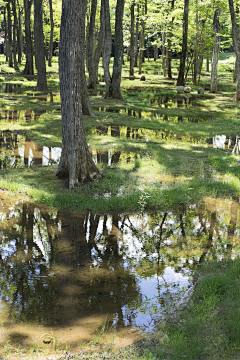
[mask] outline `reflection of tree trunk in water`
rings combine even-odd
[[[161,260],[160,251],[162,241],[163,227],[165,221],[167,216],[167,212],[165,212],[160,226],[159,240],[157,245],[158,261],[158,266],[157,273],[159,276],[160,264],[160,258]]]
[[[228,227],[227,244],[228,256],[231,257],[231,255],[230,253],[232,250],[233,243],[236,226],[238,215],[239,204],[236,202],[232,202],[231,206],[230,215],[231,213],[230,222]]]
[[[212,246],[213,236],[214,229],[216,224],[216,212],[212,212],[211,215],[211,219],[209,231],[209,236],[207,244],[202,254],[199,259],[199,263],[202,263],[207,254]]]

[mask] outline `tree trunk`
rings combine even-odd
[[[123,60],[123,49],[124,51],[123,42],[123,20],[124,6],[125,0],[117,0],[116,12],[115,17],[115,51],[113,68],[112,81],[112,90],[110,96],[115,99],[118,99],[123,100],[123,98],[121,94],[120,86],[121,80],[121,76]]]
[[[16,5],[15,0],[12,0],[12,5],[14,18],[13,31],[13,51],[14,65],[14,69],[19,71],[18,66],[16,54],[17,50],[16,39],[16,35],[18,31],[18,25],[16,9]]]
[[[105,27],[105,31],[104,50],[103,58],[104,76],[106,84],[106,94],[107,92],[108,94],[111,83],[111,78],[109,68],[110,59],[111,55],[112,47],[111,30],[110,17],[109,4],[109,0],[104,0],[104,7]]]
[[[235,62],[233,74],[233,82],[236,82],[237,80],[237,62],[235,59]]]
[[[112,78],[111,78],[109,70],[109,66],[111,51],[111,46],[110,44],[111,36],[109,8],[109,1],[107,0],[104,5],[108,7],[108,9],[105,9],[105,20],[106,32],[105,37],[104,60],[104,73],[106,84],[106,92],[103,98],[123,99],[121,93],[120,89],[121,77],[123,58],[123,22],[124,0],[117,0],[116,10],[115,15],[115,49],[113,69]]]
[[[97,0],[92,0],[91,5],[91,12],[89,26],[88,28],[87,41],[88,46],[87,47],[88,70],[89,75],[89,79],[88,88],[91,89],[96,89],[95,73],[94,54],[94,40],[95,22],[97,6]]]
[[[237,24],[235,11],[234,8],[233,0],[228,0],[231,17],[232,25],[232,33],[234,50],[236,55],[237,71],[237,78],[236,93],[235,98],[237,101],[240,100],[240,42],[239,29],[239,25]]]
[[[142,27],[140,37],[140,43],[139,60],[139,69],[138,73],[141,74],[142,72],[142,64],[143,60],[144,46],[145,30],[146,20],[145,18],[147,14],[147,0],[145,0],[144,13],[145,16],[143,20],[142,18],[141,25]]]
[[[166,34],[165,30],[163,30],[162,35],[162,65],[163,75],[165,78],[166,74],[166,48],[165,44],[166,40]]]
[[[34,28],[35,50],[35,60],[37,71],[37,89],[41,91],[46,91],[47,89],[46,68],[45,58],[44,43],[43,24],[42,15],[42,0],[34,0]]]
[[[22,24],[21,26],[21,12],[19,4],[18,5],[18,19],[17,36],[17,47],[18,59],[18,63],[21,64],[22,58],[22,43],[21,28]]]
[[[130,67],[129,74],[130,76],[134,76],[134,39],[134,32],[135,24],[134,13],[135,1],[133,1],[132,0],[130,9],[131,15],[131,19],[130,36]]]
[[[211,74],[211,82],[210,91],[213,93],[217,93],[217,79],[218,81],[217,73],[218,63],[220,47],[220,21],[219,23],[220,10],[218,9],[219,10],[215,10],[213,23],[214,37],[214,45],[212,61]]]
[[[9,67],[13,67],[12,49],[12,27],[11,16],[10,1],[8,1],[7,4],[7,8],[8,26],[8,61]]]
[[[154,61],[157,61],[158,59],[158,54],[157,39],[157,33],[155,29],[154,30],[154,41],[155,39],[154,48]]]
[[[100,22],[100,28],[98,37],[98,41],[95,52],[94,56],[95,72],[95,77],[93,80],[96,84],[98,81],[98,67],[101,55],[101,54],[103,51],[104,41],[105,35],[105,31],[104,12],[104,0],[101,0]]]
[[[60,86],[62,117],[62,152],[60,161],[56,175],[60,178],[68,178],[69,182],[69,189],[74,188],[80,182],[87,182],[103,174],[96,166],[90,154],[87,143],[83,123],[82,99],[85,94],[85,84],[81,75],[81,71],[85,66],[84,52],[85,38],[85,18],[87,7],[87,0],[62,0],[62,12],[60,38],[59,65]]]
[[[194,47],[194,59],[193,66],[194,64],[193,73],[193,83],[195,84],[197,83],[198,67],[199,48],[199,25],[198,8],[198,0],[195,0],[196,6],[196,37]]]
[[[184,74],[185,70],[185,64],[187,53],[187,46],[188,26],[188,20],[189,4],[189,0],[184,0],[184,6],[183,25],[183,32],[182,49],[180,61],[180,66],[177,83],[178,86],[182,85],[183,87],[185,84]]]
[[[137,6],[137,10],[136,27],[135,37],[134,54],[134,67],[138,67],[138,35],[139,19],[139,2]]]
[[[5,38],[5,44],[4,53],[6,57],[6,62],[8,62],[8,34],[7,36],[8,32],[7,28],[6,13],[6,9],[4,6],[4,21],[3,19],[4,24]]]
[[[25,20],[25,32],[26,52],[26,60],[25,67],[23,71],[23,75],[34,75],[33,62],[33,54],[32,45],[31,28],[31,24],[30,20],[31,14],[31,9],[32,1],[34,0],[24,0]]]
[[[50,38],[49,45],[48,62],[48,66],[51,67],[52,65],[52,61],[53,45],[53,33],[54,29],[53,14],[52,4],[52,0],[49,0],[50,19],[51,27]]]

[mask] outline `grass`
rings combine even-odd
[[[226,149],[217,149],[207,145],[207,139],[223,134],[228,136],[239,135],[239,104],[233,100],[236,85],[231,82],[234,59],[231,53],[220,57],[219,68],[219,92],[214,95],[206,91],[204,96],[196,94],[199,85],[209,89],[210,73],[203,71],[199,84],[195,85],[189,80],[196,103],[192,107],[189,97],[185,97],[182,106],[178,107],[175,80],[170,81],[155,73],[160,70],[160,62],[146,61],[143,65],[146,81],[140,81],[140,75],[133,82],[128,79],[128,62],[123,68],[122,91],[124,98],[123,102],[102,99],[101,95],[91,96],[90,100],[95,116],[84,116],[84,124],[91,151],[95,157],[105,158],[105,162],[97,164],[105,174],[103,179],[87,184],[80,184],[78,188],[72,191],[68,190],[65,182],[58,180],[55,176],[56,166],[1,168],[0,188],[6,190],[28,196],[29,200],[38,201],[59,209],[68,207],[73,210],[90,210],[97,213],[105,213],[112,210],[123,211],[165,210],[181,204],[187,205],[197,203],[205,196],[224,198],[240,198],[239,156]],[[160,324],[153,334],[131,346],[116,352],[108,351],[89,353],[82,348],[80,354],[62,356],[62,359],[167,359],[171,360],[192,359],[220,359],[231,360],[240,358],[240,307],[239,302],[240,278],[240,260],[227,260],[201,265],[198,275],[200,279],[188,304],[175,316]],[[1,108],[5,111],[6,117],[2,116],[0,124],[0,133],[6,131],[14,131],[42,146],[51,147],[61,146],[61,116],[59,98],[55,97],[54,102],[41,100],[35,96],[36,79],[28,81],[9,67],[1,54],[1,83],[21,84],[20,93],[7,95],[2,93],[0,99]],[[60,90],[57,71],[57,58],[54,58],[54,67],[48,70],[49,92],[56,93]],[[20,117],[16,123],[10,119],[11,110],[16,110]],[[157,95],[171,98],[167,105],[158,102]],[[104,333],[100,332],[95,335],[94,346],[98,344]],[[31,113],[32,122],[26,120],[26,111]],[[9,356],[15,351],[6,343]],[[177,60],[173,60],[173,73],[176,73]],[[40,350],[32,347],[32,358]],[[42,110],[41,116],[34,119],[34,113]],[[220,249],[227,258],[226,247],[224,247]],[[113,155],[119,157],[117,162],[113,161]],[[99,90],[105,90],[100,83]],[[118,135],[114,136],[114,130]]]

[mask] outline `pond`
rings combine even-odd
[[[235,257],[239,250],[240,238],[239,201],[205,199],[200,206],[181,207],[175,210],[155,213],[123,213],[93,214],[89,212],[74,212],[67,210],[50,209],[35,203],[27,203],[23,200],[0,191],[0,216],[1,220],[0,237],[1,254],[0,259],[0,340],[2,344],[8,342],[22,349],[33,344],[42,347],[54,347],[57,339],[59,346],[71,346],[73,351],[77,351],[83,342],[95,341],[97,337],[105,343],[110,341],[117,347],[128,344],[140,338],[147,332],[152,331],[155,325],[168,314],[169,310],[174,311],[181,300],[194,283],[192,276],[195,267],[206,260],[221,259],[226,256]]]
[[[0,169],[39,166],[49,166],[58,164],[61,154],[61,147],[52,147],[42,146],[33,142],[20,132],[7,130],[5,131],[0,131]],[[205,143],[215,148],[230,151],[239,155],[240,148],[240,144],[238,135],[227,136],[225,135],[217,135],[212,138],[203,139],[199,137],[192,137],[175,134],[173,131],[165,131],[160,129],[154,130],[142,128],[121,126],[111,125],[106,126],[99,126],[91,129],[91,134],[96,134],[102,136],[106,136],[115,137],[129,141],[133,140],[156,141],[167,140],[186,141],[196,143]],[[138,149],[127,150],[107,149],[98,149],[90,147],[89,150],[96,164],[104,163],[110,166],[121,163],[126,163],[135,162],[136,160],[145,156],[155,156],[148,151],[142,151]]]

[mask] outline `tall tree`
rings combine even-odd
[[[215,10],[213,23],[214,37],[214,47],[212,59],[211,78],[211,82],[210,89],[212,93],[217,93],[217,71],[219,55],[220,47],[220,24],[219,19],[220,13],[220,9],[216,9],[218,10]]]
[[[69,189],[74,188],[80,182],[88,182],[94,178],[104,175],[96,166],[90,154],[87,143],[83,123],[83,99],[86,89],[83,77],[85,73],[81,75],[81,70],[84,69],[85,61],[84,57],[85,35],[85,18],[87,7],[87,0],[62,0],[62,12],[60,36],[59,69],[62,118],[62,152],[60,162],[56,174],[60,178],[64,178],[69,180]]]
[[[25,21],[25,33],[26,53],[26,60],[25,67],[23,71],[24,76],[25,75],[32,75],[34,74],[33,61],[33,49],[32,44],[31,27],[31,23],[30,19],[31,15],[31,5],[32,7],[33,0],[24,0]]]
[[[88,88],[91,89],[96,89],[96,85],[95,74],[96,74],[94,60],[94,42],[95,24],[97,5],[97,0],[92,0],[91,5],[91,9],[90,20],[88,28],[87,37],[87,60],[88,58],[87,64],[89,75],[89,79]]]
[[[189,4],[189,0],[184,0],[184,7],[183,22],[183,26],[182,45],[182,50],[180,60],[180,67],[177,81],[177,85],[185,85],[184,72],[185,74],[185,64],[187,53],[187,46],[188,26],[188,22]]]
[[[111,39],[110,15],[109,10],[109,2],[110,1],[106,0],[104,5],[105,15],[105,36],[104,59],[104,72],[106,84],[106,92],[104,97],[106,98],[123,99],[121,93],[120,87],[123,58],[123,20],[124,4],[125,0],[117,0],[115,15],[115,35],[114,39],[115,43],[115,49],[112,78],[110,75],[109,66],[111,51],[112,40]]]
[[[35,56],[35,60],[37,71],[37,89],[41,91],[46,91],[47,89],[46,67],[45,58],[45,53],[43,28],[42,9],[42,0],[34,0],[34,32]]]
[[[141,27],[140,42],[139,59],[139,69],[138,73],[141,74],[142,72],[142,67],[143,57],[144,49],[145,31],[146,22],[147,10],[147,0],[145,0],[143,10],[144,8],[144,11],[141,22]]]
[[[237,77],[236,94],[235,96],[236,100],[240,100],[240,41],[239,30],[239,26],[236,19],[236,15],[234,7],[233,0],[228,0],[231,18],[232,26],[232,30],[233,44],[236,57],[236,61],[237,69],[236,68]]]
[[[50,18],[51,27],[50,36],[49,45],[48,62],[48,66],[51,67],[52,65],[52,61],[53,45],[53,38],[54,26],[53,15],[52,0],[49,0],[49,4]]]
[[[8,61],[9,67],[13,67],[12,47],[12,28],[11,13],[10,0],[8,0],[7,5],[7,16],[8,22],[7,20],[8,25],[7,27],[8,33],[7,31],[8,45]]]
[[[130,66],[129,75],[133,76],[134,74],[134,39],[135,41],[134,36],[135,19],[134,15],[135,1],[133,0],[131,2],[130,12],[131,14],[131,18],[130,35]]]

